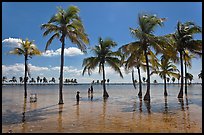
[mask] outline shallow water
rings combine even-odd
[[[102,97],[102,85],[94,85],[94,93],[92,98],[88,96],[87,92],[89,85],[63,85],[63,93],[64,105],[58,105],[58,93],[59,85],[28,85],[28,97],[29,97],[30,93],[37,93],[39,99],[34,103],[30,103],[28,98],[26,102],[24,100],[24,89],[23,85],[10,85],[2,86],[2,132],[8,132],[10,128],[14,132],[202,132],[202,87],[200,84],[196,85],[192,85],[188,87],[188,97],[184,96],[183,100],[178,100],[177,96],[179,92],[180,87],[177,85],[167,85],[168,98],[164,98],[163,93],[163,85],[151,85],[151,102],[149,103],[139,99],[137,95],[138,93],[138,85],[136,90],[132,85],[107,85],[107,90],[110,96],[106,101]],[[81,98],[78,105],[75,98],[77,91],[80,91]],[[146,85],[143,85],[143,97],[146,91]]]

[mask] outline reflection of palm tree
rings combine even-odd
[[[84,74],[87,70],[89,75],[90,75],[93,69],[94,70],[98,65],[99,67],[99,72],[100,74],[102,70],[103,78],[103,97],[105,98],[109,97],[109,96],[106,90],[105,79],[105,64],[107,64],[111,67],[117,72],[119,73],[122,78],[123,76],[121,72],[119,67],[121,66],[121,62],[118,57],[120,54],[119,52],[115,52],[111,51],[111,48],[116,46],[116,43],[110,39],[102,40],[101,36],[99,39],[99,45],[94,47],[92,50],[94,52],[95,56],[96,57],[89,57],[84,59],[83,61],[83,65],[84,67],[82,75],[84,75]]]
[[[21,38],[21,43],[20,41],[21,47],[17,48],[14,48],[14,50],[9,52],[11,54],[24,55],[25,61],[24,59],[25,65],[24,81],[24,88],[25,92],[24,93],[24,97],[27,98],[27,81],[25,81],[27,77],[27,72],[29,76],[27,61],[29,56],[31,59],[33,55],[39,55],[42,53],[37,49],[36,45],[33,44],[33,41],[29,41],[27,38],[24,42]]]
[[[52,42],[55,38],[60,38],[60,42],[62,43],[61,52],[61,59],[59,87],[59,104],[63,104],[63,96],[62,92],[63,82],[63,73],[64,59],[64,55],[65,39],[68,38],[69,38],[72,43],[77,44],[78,48],[79,47],[84,53],[86,49],[86,44],[90,43],[89,42],[87,35],[84,30],[84,27],[81,20],[79,16],[79,9],[75,6],[70,6],[67,10],[63,10],[63,9],[59,7],[58,9],[58,13],[53,16],[49,21],[47,24],[43,24],[40,28],[45,29],[43,36],[47,36],[47,35],[52,33],[53,32],[54,34],[47,42],[45,50],[47,50],[48,47]]]
[[[26,124],[26,119],[25,115],[26,111],[26,98],[24,98],[23,110],[22,117],[22,125],[23,129],[22,127],[22,132],[25,132]]]
[[[150,102],[146,101],[144,102],[148,113],[149,115],[151,112],[151,106]]]
[[[61,105],[59,105],[59,111],[58,115],[59,113],[58,122],[58,131],[61,132],[63,128],[62,127],[62,119],[63,121],[62,116],[63,108],[63,104]]]
[[[168,108],[167,97],[164,97],[165,101],[164,108],[164,113],[167,114],[168,112]]]

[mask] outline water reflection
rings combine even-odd
[[[91,102],[93,99],[93,93],[91,93]]]
[[[141,114],[142,112],[142,98],[140,98],[139,106],[139,110]]]
[[[26,110],[27,100],[26,102],[27,98],[24,98],[23,108],[22,119],[22,132],[25,132],[26,128],[26,117],[25,116]]]
[[[190,125],[190,121],[189,112],[188,99],[187,94],[185,100],[186,100],[186,104],[184,106],[184,102],[183,98],[178,99],[181,106],[181,108],[183,115],[183,119],[182,117],[183,123],[183,127],[185,130],[185,132],[189,132],[187,131],[189,130],[191,126]]]
[[[106,125],[105,123],[106,111],[106,106],[108,98],[103,98],[103,107],[102,118],[102,122],[104,123],[102,123],[104,130]]]
[[[149,101],[144,101],[148,114],[152,113],[151,112],[151,105]]]
[[[181,110],[184,111],[185,110],[184,107],[184,103],[183,98],[178,98],[178,100],[181,106]]]
[[[58,119],[58,131],[61,132],[62,130],[62,116],[63,108],[63,104],[60,104],[59,106]]]
[[[168,113],[168,109],[167,96],[165,96],[164,99],[165,103],[164,101],[164,113],[167,114]]]

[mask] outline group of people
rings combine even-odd
[[[93,97],[93,87],[92,84],[90,88],[88,88],[88,98],[91,98],[92,101]],[[78,103],[79,101],[80,97],[81,98],[79,94],[81,92],[77,91],[76,99]]]

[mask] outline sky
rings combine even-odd
[[[57,7],[59,6],[66,10],[71,5],[77,6],[80,10],[79,14],[85,27],[85,31],[88,35],[90,42],[88,46],[87,54],[82,53],[75,44],[72,44],[67,38],[65,45],[64,78],[76,78],[79,83],[89,83],[93,80],[102,80],[102,74],[99,74],[97,69],[90,76],[86,73],[83,77],[82,74],[83,67],[82,66],[83,59],[93,55],[89,48],[93,47],[98,44],[98,37],[106,38],[110,38],[118,44],[113,50],[116,50],[123,45],[136,40],[130,34],[129,28],[138,28],[138,22],[137,18],[139,13],[147,13],[154,14],[162,18],[167,18],[163,27],[157,27],[154,33],[155,35],[160,36],[167,34],[174,33],[176,29],[176,25],[178,21],[184,22],[191,21],[202,27],[202,2],[2,2],[2,76],[5,76],[9,79],[14,76],[18,79],[20,76],[24,76],[24,57],[15,55],[8,54],[8,52],[19,45],[19,39],[24,39],[34,40],[34,43],[43,54],[42,56],[33,56],[33,58],[28,61],[31,73],[31,77],[37,78],[37,76],[49,78],[50,81],[52,77],[59,78],[61,44],[59,40],[54,40],[45,53],[45,47],[46,43],[51,36],[49,35],[43,38],[43,32],[40,28],[41,25],[48,22],[51,17],[57,12]],[[126,73],[123,67],[121,68],[124,78],[120,78],[120,76],[108,66],[105,67],[106,73],[106,78],[109,78],[111,83],[122,82],[126,83],[131,81],[131,73]],[[203,82],[197,77],[202,68],[202,58],[194,58],[192,61],[192,68],[187,70],[194,76],[193,82]],[[152,83],[156,78],[157,82],[164,82],[157,74],[150,77]],[[198,35],[195,35],[195,39],[202,39],[202,34]],[[146,72],[142,71],[141,76],[146,78]],[[139,80],[137,73],[135,70],[135,79]],[[178,63],[177,67],[180,71],[180,66]]]

